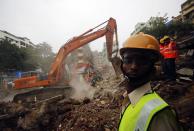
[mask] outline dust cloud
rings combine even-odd
[[[84,100],[82,99],[87,98],[92,99],[94,95],[95,91],[95,88],[89,85],[90,84],[86,82],[81,74],[76,74],[76,76],[74,76],[70,82],[70,84],[74,89],[74,91],[72,95],[72,98],[78,100]]]

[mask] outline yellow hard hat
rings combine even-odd
[[[141,51],[139,50],[146,51],[152,53],[153,56],[151,57],[157,57],[157,61],[160,53],[160,50],[159,43],[155,37],[147,34],[141,33],[138,34],[130,37],[124,42],[123,46],[124,47],[120,49],[120,55],[122,56],[125,51],[130,50],[137,50]]]
[[[170,39],[170,37],[166,35],[162,38],[163,40],[163,41],[167,39]]]
[[[161,42],[163,45],[164,41],[162,37],[160,40],[160,44]]]

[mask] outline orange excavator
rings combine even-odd
[[[17,89],[23,89],[37,87],[47,87],[56,86],[62,81],[64,69],[64,61],[68,55],[70,53],[76,49],[97,39],[104,36],[106,37],[106,45],[107,49],[108,59],[112,64],[115,71],[117,75],[120,73],[118,64],[119,60],[117,56],[118,50],[118,46],[117,29],[116,20],[112,18],[108,19],[110,20],[104,22],[97,26],[87,31],[79,36],[74,37],[63,45],[58,52],[51,66],[51,68],[47,76],[43,79],[38,76],[38,75],[21,78],[17,79],[13,82],[14,84],[14,88]],[[99,29],[95,29],[103,25],[103,24],[107,23],[107,25]]]

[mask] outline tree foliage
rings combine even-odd
[[[142,32],[152,35],[159,39],[163,37],[165,35],[167,35],[179,37],[185,35],[189,32],[194,30],[194,25],[189,21],[183,21],[185,22],[177,21],[173,21],[173,20],[169,22],[166,21],[168,21],[167,17],[153,17],[156,18],[151,20],[153,21],[150,21],[149,26],[145,26],[141,31]]]
[[[54,59],[55,55],[52,51],[52,47],[48,44],[45,42],[38,44],[36,49],[37,57],[38,55],[39,64],[39,68],[41,68],[44,72],[48,72],[52,63]]]
[[[194,24],[193,24],[189,21],[183,21],[185,22],[177,21],[172,21],[172,23],[168,26],[167,30],[169,35],[174,36],[172,35],[182,36],[187,35],[189,32],[194,31]]]
[[[24,68],[24,62],[26,58],[26,56],[25,52],[21,51],[17,46],[10,44],[10,42],[6,40],[4,40],[0,42],[0,64],[1,62],[0,67],[0,71],[6,71],[10,69],[21,70]]]
[[[166,34],[167,32],[167,26],[166,28],[165,24],[167,20],[167,18],[159,17],[154,17],[154,19],[150,20],[149,25],[150,26],[145,26],[141,31],[141,32],[145,32],[144,33],[152,35],[156,37],[156,38],[160,38]]]
[[[37,45],[37,48],[28,47],[26,48],[19,48],[15,45],[11,44],[9,41],[5,40],[2,40],[0,44],[0,71],[6,72],[6,71],[11,69],[16,70],[25,71],[29,71],[38,69],[42,69],[44,72],[48,72],[48,71],[53,60],[55,55],[52,51],[52,49],[50,45],[45,43]]]
[[[39,63],[38,65],[39,59],[39,57],[36,52],[37,52],[36,49],[37,48],[28,47],[26,48],[21,48],[21,52],[22,50],[25,54],[26,59],[24,61],[24,66],[23,71],[29,71],[34,70],[38,68],[39,68]]]

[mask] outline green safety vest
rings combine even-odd
[[[135,106],[134,106],[131,104],[127,107],[122,116],[121,119],[119,127],[119,131],[147,131],[149,124],[151,120],[154,115],[155,114],[166,107],[170,106],[159,96],[154,92],[155,93],[148,94],[143,96]]]

